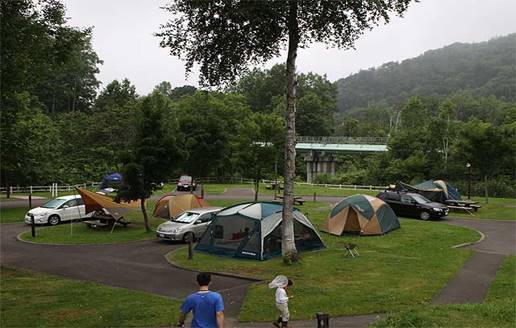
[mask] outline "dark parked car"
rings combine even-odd
[[[196,184],[194,180],[193,180],[191,176],[183,175],[179,178],[177,185],[177,191],[190,191],[190,189],[196,190]]]
[[[390,205],[394,212],[399,216],[412,217],[419,218],[423,220],[428,220],[431,218],[441,218],[447,215],[449,210],[446,206],[440,203],[432,202],[420,194],[391,191],[385,191],[378,194],[377,197],[381,199],[385,202]]]

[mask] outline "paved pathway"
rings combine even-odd
[[[434,299],[432,304],[479,303],[483,302],[491,284],[495,277],[497,271],[506,255],[514,255],[516,244],[516,221],[475,220],[461,219],[449,219],[444,221],[449,224],[472,228],[480,231],[484,234],[485,238],[482,242],[464,247],[472,249],[476,252],[467,260],[465,264]]]
[[[92,281],[103,284],[154,293],[180,299],[197,289],[194,272],[178,269],[170,265],[163,257],[166,253],[183,245],[175,244],[164,241],[153,240],[115,245],[75,245],[60,246],[31,244],[18,241],[16,237],[18,233],[29,230],[27,226],[20,224],[1,224],[1,257],[0,264],[8,266],[22,268],[76,279]],[[212,290],[221,290],[226,301],[227,315],[236,317],[238,313],[244,296],[250,283],[248,280],[217,276],[213,276]]]

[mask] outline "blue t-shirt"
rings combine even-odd
[[[193,328],[217,328],[216,313],[224,311],[224,306],[222,296],[216,292],[209,291],[207,292],[197,292],[190,295],[186,298],[181,307],[181,312],[185,314],[193,310],[193,318],[191,326]]]

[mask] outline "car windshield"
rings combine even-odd
[[[431,201],[424,197],[425,196],[419,195],[414,195],[412,196],[416,201],[417,203],[422,204],[430,203]]]
[[[179,180],[180,182],[185,183],[190,183],[192,181],[192,177],[190,176],[181,176]]]
[[[55,209],[62,205],[63,204],[68,200],[64,199],[53,199],[41,206],[41,207],[46,208],[50,208]]]
[[[196,213],[186,212],[182,214],[174,220],[172,220],[173,222],[184,223],[191,223],[196,220],[199,216],[200,215]]]

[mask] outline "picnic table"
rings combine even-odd
[[[469,211],[473,210],[473,211],[477,212],[480,207],[481,209],[481,205],[479,205],[477,201],[469,200],[454,200],[450,199],[445,201],[445,202],[447,206],[450,210],[456,210]]]
[[[279,182],[272,182],[264,187],[267,189],[274,190],[278,189],[279,190],[284,190],[283,183]]]
[[[302,197],[303,196],[294,196],[294,204],[303,205],[305,201]],[[277,195],[276,197],[275,195],[275,198],[283,200],[284,198],[284,196]]]
[[[107,228],[111,228],[111,232],[113,231],[115,226],[122,226],[127,227],[128,224],[133,223],[129,221],[125,221],[123,217],[116,219],[112,216],[108,214],[98,211],[91,218],[91,220],[87,220],[83,221],[89,228],[96,229]]]

